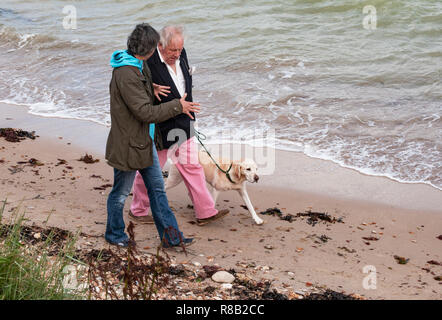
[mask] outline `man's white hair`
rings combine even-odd
[[[166,46],[170,43],[171,39],[177,36],[181,37],[184,41],[184,29],[182,26],[176,25],[170,25],[163,27],[160,31],[160,42],[163,48],[168,47]]]

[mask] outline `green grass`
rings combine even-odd
[[[67,275],[66,268],[76,262],[72,257],[75,250],[75,246],[76,236],[69,238],[63,246],[55,256],[48,256],[49,249],[52,244],[53,234],[49,234],[48,238],[37,245],[26,245],[26,240],[23,236],[21,231],[23,227],[24,214],[19,214],[19,209],[16,209],[13,213],[8,224],[2,224],[4,209],[5,211],[6,199],[0,209],[0,300],[63,300],[84,299],[85,295],[84,290],[78,289],[69,289],[64,287],[63,282]]]

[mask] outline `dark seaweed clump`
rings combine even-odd
[[[34,140],[36,138],[35,131],[30,132],[21,129],[5,128],[0,128],[0,137],[4,137],[6,141],[13,142],[19,142],[27,138]]]

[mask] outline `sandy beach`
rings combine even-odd
[[[277,206],[284,215],[290,214],[296,217],[290,222],[271,215],[260,215],[266,222],[260,226],[255,224],[236,192],[222,192],[217,203],[218,209],[230,208],[230,214],[223,219],[202,227],[196,225],[193,211],[184,184],[168,192],[169,202],[185,235],[195,237],[198,241],[187,249],[187,255],[180,251],[169,252],[178,262],[193,265],[219,265],[226,269],[233,268],[256,279],[269,279],[280,292],[296,291],[324,286],[340,292],[354,293],[369,299],[442,299],[441,281],[434,279],[442,275],[442,266],[427,261],[442,263],[442,241],[438,238],[442,233],[442,192],[425,184],[404,184],[382,177],[368,176],[325,160],[313,159],[299,153],[275,150],[275,171],[268,175],[261,175],[259,183],[248,185],[250,198],[258,213]],[[74,231],[79,228],[91,237],[80,240],[79,244],[96,248],[108,248],[103,236],[106,220],[106,200],[113,181],[112,168],[105,163],[104,150],[109,128],[92,122],[70,119],[44,118],[28,114],[25,107],[0,104],[0,128],[17,128],[35,132],[39,137],[34,140],[27,139],[15,144],[0,137],[0,201],[7,200],[5,212],[10,212],[19,205],[23,208],[30,223],[41,224],[49,218],[48,225]],[[141,251],[154,253],[160,241],[154,225],[137,224],[135,230],[137,245]],[[316,225],[309,224],[307,219],[295,216],[309,211],[326,213],[339,220],[333,223],[319,221]],[[364,280],[369,274],[363,271],[368,269],[375,270],[376,285],[364,289]],[[87,153],[100,161],[91,165],[77,160]],[[399,264],[393,256],[400,256],[410,260],[405,264]],[[28,162],[33,157],[43,165],[37,166],[19,162]],[[130,222],[127,213],[131,200],[129,196],[125,210],[125,222]]]

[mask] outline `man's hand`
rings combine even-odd
[[[161,94],[163,96],[167,96],[167,93],[170,93],[170,87],[168,86],[164,86],[153,83],[154,90],[154,94],[158,101],[162,101],[161,100],[159,96]]]
[[[186,96],[187,98],[187,94],[186,92],[180,100],[180,102],[183,108],[183,113],[187,114],[191,119],[194,119],[191,114],[190,112],[198,113],[200,110],[200,108],[196,106],[200,106],[200,104],[198,103],[185,101]]]

